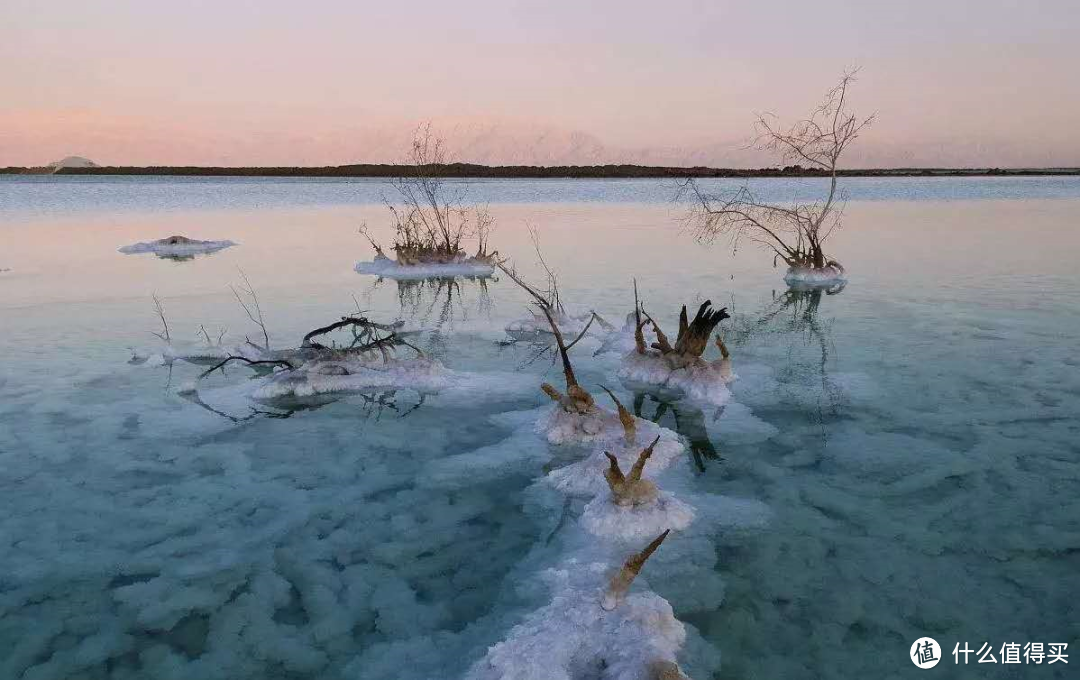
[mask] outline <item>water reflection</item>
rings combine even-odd
[[[774,336],[788,344],[786,355],[787,363],[774,362],[781,385],[791,392],[790,397],[798,402],[805,393],[801,391],[810,381],[821,385],[810,413],[820,427],[822,439],[828,440],[827,422],[840,413],[846,401],[845,391],[830,374],[830,362],[834,361],[833,320],[822,318],[821,305],[825,297],[841,294],[846,284],[840,283],[829,287],[795,285],[778,295],[773,291],[773,301],[757,314],[739,319],[732,328],[731,336],[732,344],[744,347],[766,344],[765,337]],[[807,347],[813,348],[811,356],[805,357],[802,350]]]
[[[400,318],[412,322],[425,331],[427,338],[425,349],[436,356],[445,355],[453,330],[459,325],[464,325],[477,315],[489,318],[493,304],[489,281],[498,282],[498,277],[474,277],[457,276],[420,279],[392,279],[396,285]],[[386,283],[387,278],[378,277],[367,292],[368,297]]]
[[[329,394],[307,396],[302,398],[292,397],[267,400],[260,400],[259,406],[247,406],[248,412],[240,416],[216,407],[204,401],[197,391],[185,392],[179,394],[187,401],[211,413],[235,423],[241,423],[260,418],[287,419],[296,414],[320,409],[331,404],[348,401],[357,402],[359,416],[364,420],[380,421],[384,416],[404,418],[415,412],[425,404],[426,395],[417,392],[415,402],[405,396],[402,391],[391,389],[382,389],[333,395]]]
[[[633,411],[636,416],[646,419],[673,430],[687,439],[695,465],[699,472],[705,473],[707,462],[721,462],[723,458],[716,445],[711,439],[706,424],[706,416],[704,410],[690,402],[676,399],[666,399],[654,393],[636,390],[633,394]],[[713,421],[718,420],[724,412],[724,406],[719,406],[713,415]],[[651,415],[646,411],[647,402],[652,411]]]

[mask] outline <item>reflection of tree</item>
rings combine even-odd
[[[642,391],[634,391],[633,410],[635,415],[665,426],[664,419],[670,414],[674,430],[688,440],[695,465],[701,473],[706,470],[706,461],[721,461],[722,457],[709,436],[706,424],[704,411],[690,402],[678,400],[666,400],[654,394]],[[645,413],[646,400],[657,404],[651,416]],[[722,405],[715,413],[714,418],[719,418],[723,411]]]
[[[793,286],[778,296],[774,293],[773,302],[765,307],[757,318],[742,318],[733,327],[731,335],[733,344],[751,346],[764,335],[770,334],[796,337],[803,336],[808,343],[816,346],[818,350],[813,371],[820,378],[823,400],[819,401],[817,417],[819,422],[823,424],[826,416],[838,414],[845,397],[842,388],[829,377],[828,363],[835,348],[832,341],[832,320],[823,322],[820,317],[820,307],[823,296],[837,295],[842,292],[846,284],[841,282],[829,287],[813,286]],[[787,368],[788,375],[797,377],[802,367],[796,362]]]
[[[488,279],[493,277],[471,277],[457,276],[420,279],[396,279],[397,294],[401,318],[410,320],[429,332],[427,347],[431,353],[437,354],[446,349],[449,334],[457,323],[467,322],[473,313],[489,315],[492,305]],[[469,300],[468,291],[476,290],[476,301]],[[373,286],[372,291],[385,280],[379,277]]]
[[[425,402],[425,395],[419,394],[415,403],[403,402],[397,390],[389,389],[355,393],[328,395],[317,395],[301,398],[294,397],[268,400],[261,403],[264,408],[249,405],[247,414],[235,415],[214,407],[204,401],[196,391],[181,393],[182,397],[194,405],[234,423],[241,423],[260,418],[285,419],[302,412],[316,410],[349,397],[359,399],[359,413],[362,418],[378,421],[385,415],[392,413],[403,418],[418,410]]]

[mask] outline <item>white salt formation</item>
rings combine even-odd
[[[355,271],[362,274],[370,274],[392,279],[415,279],[446,278],[458,276],[473,277],[491,277],[494,273],[495,265],[486,258],[470,257],[462,257],[446,262],[424,262],[412,264],[401,263],[380,253],[376,255],[373,261],[359,262],[354,267]]]
[[[601,562],[584,563],[571,558],[557,568],[549,569],[539,574],[552,590],[550,603],[528,615],[522,623],[511,629],[506,639],[491,647],[483,659],[476,663],[467,677],[472,680],[573,680],[584,678],[607,680],[646,680],[659,677],[657,670],[677,671],[676,655],[686,639],[686,629],[675,617],[669,604],[656,594],[647,592],[626,596],[614,606],[607,592],[610,568]],[[673,678],[684,677],[679,674],[666,676]]]
[[[176,235],[154,241],[135,243],[118,249],[120,253],[131,254],[152,253],[161,257],[180,258],[212,253],[236,245],[234,241],[226,240],[219,241],[195,240],[179,235]]]
[[[784,277],[787,284],[798,284],[818,286],[831,286],[843,283],[847,281],[845,269],[838,262],[831,262],[820,268],[804,267],[789,267]]]
[[[550,324],[544,315],[532,313],[529,317],[523,318],[512,322],[505,327],[506,334],[516,341],[531,342],[552,342],[553,334]],[[555,321],[564,337],[575,338],[583,333],[592,323],[595,317],[592,312],[574,316],[564,312],[552,314]]]

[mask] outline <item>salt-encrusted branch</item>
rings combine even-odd
[[[634,554],[627,559],[622,567],[611,580],[607,591],[602,599],[601,605],[606,610],[611,610],[617,607],[628,591],[633,581],[640,572],[648,558],[659,548],[670,532],[669,528],[648,544],[642,552]]]
[[[624,430],[624,435],[627,442],[632,443],[636,437],[636,419],[617,398],[612,391],[600,383],[599,387],[605,391],[611,398],[616,406],[620,422]]]

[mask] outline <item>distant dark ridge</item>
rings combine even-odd
[[[823,176],[825,172],[796,165],[782,168],[739,169],[700,167],[664,167],[629,165],[571,166],[490,166],[475,164],[454,163],[429,168],[433,175],[450,178],[692,178],[801,177]],[[178,166],[66,168],[36,168],[16,167],[0,168],[0,174],[126,175],[171,176],[306,177],[354,177],[391,178],[415,174],[415,166],[380,164],[351,165],[315,167],[212,167]],[[897,168],[893,169],[853,169],[840,171],[839,175],[853,177],[941,176],[1013,176],[1080,175],[1080,168]]]

